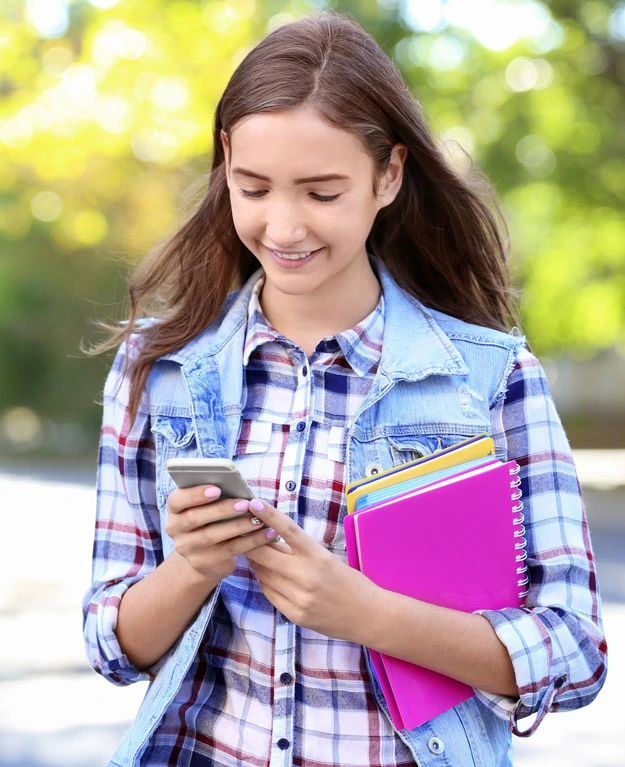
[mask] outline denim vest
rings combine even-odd
[[[424,307],[400,288],[378,261],[374,263],[385,295],[385,323],[382,355],[377,375],[348,432],[345,448],[346,482],[386,469],[491,429],[489,408],[506,393],[506,382],[524,338],[469,324]],[[175,487],[163,465],[170,457],[233,457],[239,434],[243,377],[242,355],[246,329],[248,302],[258,271],[239,292],[231,295],[221,317],[184,347],[155,361],[146,387],[156,451],[157,498],[164,530],[167,497]],[[420,767],[504,767],[512,764],[511,737],[507,721],[498,717],[474,697],[413,730],[397,731]],[[218,585],[195,619],[161,663],[155,679],[150,684],[135,721],[112,758],[110,765],[136,767],[151,735],[178,690],[207,632],[220,590]],[[367,666],[376,703],[392,721],[366,652]],[[173,551],[173,541],[163,532],[163,551],[165,558]],[[498,444],[498,456],[505,461],[505,449]]]

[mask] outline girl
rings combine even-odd
[[[511,293],[502,243],[494,216],[466,180],[457,175],[437,148],[404,82],[385,54],[359,26],[341,15],[324,13],[279,28],[253,49],[235,71],[216,109],[212,172],[200,209],[130,282],[130,319],[101,350],[123,341],[105,385],[92,587],[84,601],[86,647],[93,667],[116,685],[151,680],[137,720],[108,764],[122,766],[355,765],[511,765],[511,734],[531,734],[548,711],[578,708],[593,700],[604,682],[606,657],[593,557],[571,453],[538,362],[512,325]],[[464,614],[385,591],[346,564],[343,524],[345,483],[486,431],[494,437],[500,456],[520,462],[525,503],[531,588],[524,608]],[[475,688],[476,696],[412,731],[395,731],[365,648],[372,648],[459,679]],[[257,496],[255,501],[221,500],[214,485],[176,490],[164,467],[170,457],[217,456],[233,458]],[[521,732],[521,718],[535,714],[535,721]],[[137,319],[150,305],[151,319]]]

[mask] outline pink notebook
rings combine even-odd
[[[432,603],[468,612],[522,605],[526,595],[525,556],[517,464],[496,462],[465,472],[460,465],[458,474],[382,502],[346,516],[344,521],[348,562],[383,588]],[[371,659],[395,725],[399,729],[412,729],[471,697],[474,690],[467,685],[422,667],[370,650]]]

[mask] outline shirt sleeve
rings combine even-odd
[[[104,386],[102,427],[100,437],[97,482],[95,535],[92,566],[92,584],[83,599],[83,630],[87,657],[93,668],[114,684],[121,685],[150,680],[154,677],[153,669],[141,671],[134,667],[119,646],[115,632],[120,601],[128,588],[154,570],[163,560],[160,526],[155,487],[155,454],[146,402],[142,401],[134,425],[129,424],[129,378],[124,375],[125,364],[137,351],[135,336],[131,336],[127,343],[121,344]]]
[[[491,416],[495,445],[505,447],[509,459],[519,463],[530,585],[524,608],[476,611],[487,619],[510,654],[520,695],[516,700],[476,690],[479,699],[499,716],[509,719],[511,730],[517,736],[531,736],[548,712],[580,708],[593,700],[603,685],[607,668],[607,646],[603,630],[595,564],[583,502],[570,448],[556,409],[542,368],[535,356],[525,349],[518,354],[510,375],[505,396],[493,405]],[[536,718],[529,728],[520,731],[519,720],[534,714]]]

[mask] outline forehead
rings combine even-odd
[[[339,173],[353,177],[363,173],[370,173],[373,166],[372,160],[357,136],[327,124],[310,107],[287,111],[257,114],[246,117],[232,129],[230,139],[232,162],[271,177],[293,173],[299,176],[312,176],[324,173]]]

